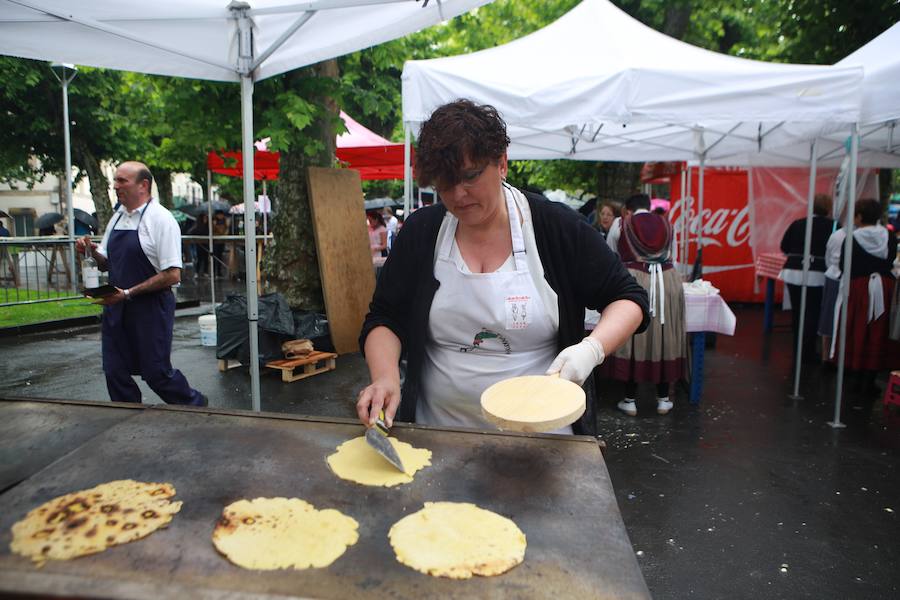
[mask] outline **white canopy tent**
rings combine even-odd
[[[855,123],[859,117],[861,68],[777,64],[746,60],[709,51],[672,39],[638,22],[605,0],[585,0],[560,19],[537,32],[504,45],[471,54],[406,63],[403,73],[403,120],[415,131],[437,106],[461,96],[496,106],[507,123],[511,140],[510,159],[559,159],[634,161],[712,159],[718,156],[782,145],[793,136],[821,132],[826,124]]]
[[[900,113],[900,22],[836,64],[841,67],[856,66],[864,68],[860,121],[857,135],[848,137],[848,131],[836,132],[799,140],[783,147],[760,152],[720,158],[714,161],[719,164],[747,166],[802,166],[810,169],[804,254],[804,282],[807,278],[810,261],[811,230],[814,190],[817,168],[821,166],[834,167],[843,165],[849,175],[846,196],[840,204],[847,204],[844,227],[848,233],[845,240],[841,287],[841,306],[847,306],[852,255],[852,239],[854,206],[860,191],[857,181],[857,168],[900,168],[900,132],[896,131]],[[834,417],[830,423],[836,427],[841,427],[840,414],[843,388],[846,324],[846,310],[841,313],[839,329],[840,339]],[[799,399],[799,385],[802,367],[802,340],[797,347],[795,359],[793,397]],[[804,283],[801,298],[799,330],[805,328],[806,287]],[[835,203],[835,215],[838,219],[843,208]]]
[[[715,53],[670,38],[633,19],[606,0],[585,0],[546,28],[504,45],[466,55],[405,63],[402,77],[403,113],[407,143],[435,108],[460,96],[495,106],[506,121],[511,142],[508,153],[510,159],[557,159],[625,161],[700,161],[699,215],[703,210],[703,166],[713,158],[764,150],[850,126],[859,120],[861,68],[763,63]],[[405,193],[406,210],[411,206],[411,170],[407,165]],[[697,252],[702,263],[702,240]]]
[[[313,0],[299,3],[282,0],[256,0],[252,3],[220,0],[159,0],[153,3],[125,0],[112,3],[99,0],[0,0],[0,54],[164,75],[241,83],[244,201],[246,206],[254,201],[252,82],[394,39],[455,16],[491,0]],[[251,400],[253,410],[260,410],[257,326],[258,315],[256,269],[255,221],[249,218],[245,228],[245,247],[249,333],[251,348]]]

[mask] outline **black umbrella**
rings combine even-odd
[[[229,203],[221,201],[213,201],[212,206],[212,212],[223,212],[228,213],[231,207]],[[200,213],[208,213],[208,202],[204,202],[198,205],[197,204]],[[180,210],[184,210],[183,208]]]
[[[53,227],[57,223],[63,220],[63,216],[61,214],[54,212],[46,213],[37,218],[34,222],[34,227],[38,229],[45,229]]]
[[[365,200],[364,205],[366,211],[387,207],[400,207],[400,202],[388,197],[383,197],[369,200]]]
[[[99,232],[100,228],[99,223],[96,217],[81,209],[75,208],[74,211],[74,216],[75,220],[86,225],[94,232]]]
[[[206,212],[205,208],[201,210],[200,205],[192,204],[187,204],[180,206],[176,209],[189,216],[195,217],[202,213]]]

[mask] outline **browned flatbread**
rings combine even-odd
[[[317,510],[313,505],[298,498],[257,498],[250,500],[239,500],[225,507],[212,535],[213,543],[217,549],[236,565],[249,569],[261,570],[321,568],[330,565],[358,540],[358,522],[334,509]]]
[[[55,498],[32,510],[12,527],[13,538],[10,547],[13,552],[30,558],[40,566],[48,560],[64,560],[100,552],[109,547],[140,539],[169,523],[182,506],[182,502],[172,502],[168,500],[176,494],[175,487],[167,483],[148,483],[131,480],[117,480]]]

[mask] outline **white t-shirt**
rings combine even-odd
[[[155,199],[130,212],[122,206],[115,212],[107,226],[98,252],[108,258],[108,246],[110,234],[113,228],[118,231],[132,231],[137,229],[141,248],[154,268],[159,272],[172,267],[183,268],[180,230],[177,222],[170,212]]]

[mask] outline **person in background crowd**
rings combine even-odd
[[[201,277],[205,277],[209,275],[209,251],[208,242],[205,243],[201,242],[192,245],[196,253],[195,272],[195,276]],[[195,223],[189,232],[190,235],[197,236],[209,236],[209,224],[208,213],[199,214]]]
[[[597,218],[595,226],[605,238],[607,237],[609,232],[616,217],[616,211],[613,205],[608,202],[602,202],[597,209]]]
[[[617,408],[631,417],[637,415],[636,398],[638,381],[656,383],[657,414],[667,414],[673,407],[669,387],[684,376],[687,356],[687,340],[685,330],[685,304],[681,276],[671,263],[670,252],[673,235],[671,224],[664,216],[650,212],[650,198],[645,194],[637,194],[627,200],[624,207],[624,216],[616,221],[607,237],[607,243],[620,257],[630,273],[649,294],[651,321],[646,331],[635,335],[610,356],[599,372],[608,378],[626,382],[625,399],[618,403]]]
[[[804,319],[804,330],[801,335],[799,328],[803,279],[803,264],[805,233],[807,221],[806,217],[793,221],[787,228],[781,241],[780,248],[787,258],[780,276],[787,286],[792,310],[793,351],[796,355],[798,337],[802,337],[802,353],[804,362],[814,363],[820,360],[817,338],[818,322],[822,309],[823,292],[826,280],[825,272],[826,268],[825,259],[827,242],[834,229],[834,221],[828,216],[831,212],[832,200],[830,196],[819,193],[814,199],[810,253],[811,259],[808,272],[806,309]]]
[[[171,365],[170,358],[174,321],[175,297],[171,287],[180,283],[182,266],[180,230],[176,221],[169,211],[151,196],[152,176],[146,165],[138,162],[124,162],[116,171],[113,185],[121,206],[111,218],[99,247],[87,236],[76,240],[76,248],[81,256],[87,249],[97,262],[100,269],[109,271],[109,283],[115,287],[115,293],[98,299],[104,307],[102,323],[102,346],[103,368],[111,401],[141,403],[143,394],[131,375],[139,375],[166,403],[206,406],[208,401],[204,395],[191,387],[182,373]]]
[[[225,236],[229,234],[229,228],[228,217],[224,211],[216,211],[213,217],[212,230],[214,238],[218,236]],[[216,276],[221,277],[225,269],[224,257],[225,243],[213,243],[213,254],[214,260],[212,272]]]
[[[398,220],[396,216],[394,216],[393,211],[390,207],[384,207],[382,216],[384,220],[387,231],[387,250],[390,251],[397,233],[398,225]]]
[[[522,192],[506,183],[508,138],[504,121],[495,108],[460,99],[436,109],[421,129],[416,158],[416,178],[420,186],[434,185],[442,204],[423,208],[410,215],[380,276],[360,338],[372,381],[359,395],[356,411],[361,421],[371,426],[383,408],[387,423],[397,420],[437,425],[496,429],[482,414],[479,399],[484,389],[501,380],[520,375],[556,374],[581,386],[602,360],[647,321],[647,295],[605,245],[601,236],[576,211],[535,194]],[[594,404],[589,401],[582,419],[554,433],[595,433]],[[602,311],[601,319],[588,337],[583,336],[585,307]],[[409,360],[401,395],[399,363],[402,355]]]
[[[388,244],[387,241],[387,228],[383,217],[381,213],[375,210],[367,211],[367,221],[370,244],[370,249],[373,262],[377,267],[384,263],[383,258],[387,253]]]
[[[2,219],[0,219],[0,237],[11,237],[11,235],[10,231],[6,228]]]
[[[875,199],[861,199],[855,205],[850,284],[847,313],[845,368],[857,372],[858,386],[865,395],[872,396],[878,392],[874,382],[878,371],[900,367],[900,343],[889,338],[889,325],[890,303],[894,292],[895,278],[891,271],[897,251],[897,238],[878,222],[882,214],[881,204]]]

